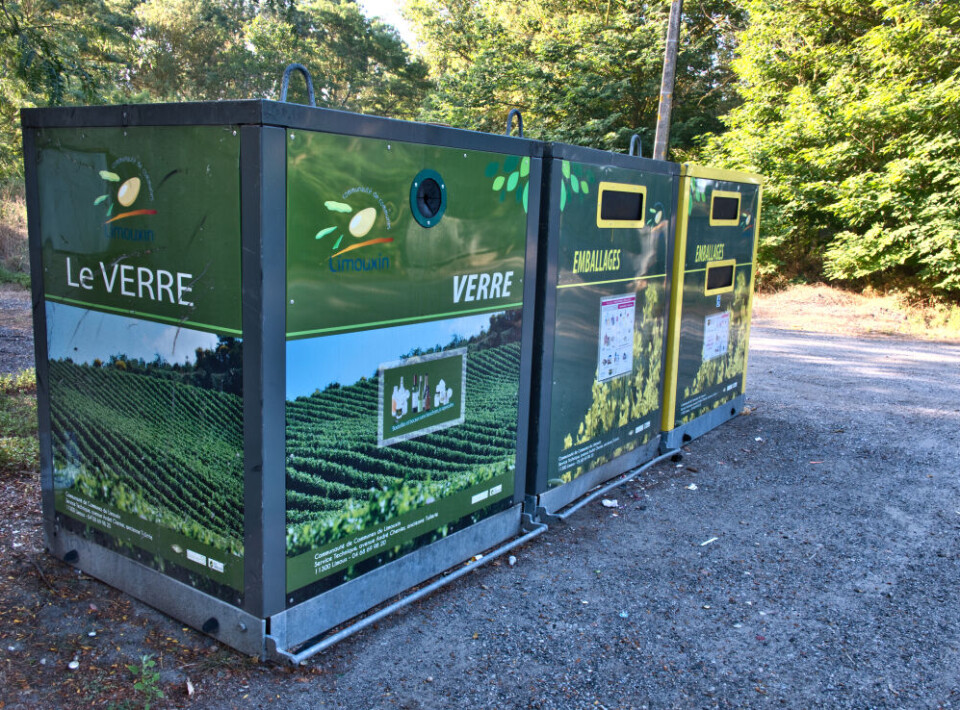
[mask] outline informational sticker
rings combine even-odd
[[[413,357],[379,365],[379,380],[378,446],[386,446],[464,423],[467,348],[459,348],[450,351]]]
[[[728,351],[730,328],[730,312],[708,315],[705,319],[702,358],[706,361],[725,355]]]
[[[604,382],[632,372],[633,367],[633,342],[636,306],[636,294],[604,297],[601,301],[597,381]]]

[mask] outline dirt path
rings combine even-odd
[[[257,666],[42,554],[35,504],[15,527],[0,528],[4,587],[0,592],[0,699],[7,707],[89,707],[91,700],[131,698],[132,679],[121,665],[150,652],[161,662],[168,706],[217,708],[669,708],[714,707],[947,708],[960,706],[960,389],[960,345],[810,333],[764,325],[752,333],[748,380],[750,413],[691,443],[681,464],[665,463],[614,492],[620,507],[612,510],[594,502],[517,553],[517,564],[495,563],[341,643],[300,669]],[[74,657],[81,668],[66,670]]]

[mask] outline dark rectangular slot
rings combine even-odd
[[[712,212],[711,219],[721,221],[735,221],[739,220],[739,216],[740,202],[739,198],[714,195],[712,203]]]
[[[601,193],[601,203],[600,216],[601,220],[632,222],[643,222],[643,194],[638,192],[615,191],[607,189]]]
[[[719,266],[708,268],[707,273],[707,290],[710,291],[731,287],[733,283],[734,269],[734,264]]]

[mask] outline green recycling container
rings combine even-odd
[[[537,142],[275,102],[255,101],[23,110],[22,115],[35,318],[44,528],[49,550],[93,575],[248,654],[292,658],[311,639],[405,590],[522,532],[541,161]]]
[[[670,264],[676,215],[679,166],[672,163],[554,143],[545,150],[544,181],[539,255],[538,311],[527,488],[529,506],[541,517],[553,515],[593,487],[656,456],[659,443]]]
[[[709,431],[736,415],[744,405],[749,333],[755,278],[762,181],[758,175],[684,164],[680,186],[679,213],[673,261],[673,287],[671,295],[662,427],[662,449],[672,450]]]

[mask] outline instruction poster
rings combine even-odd
[[[702,357],[704,361],[711,360],[727,353],[729,343],[730,321],[730,311],[725,311],[721,313],[712,314],[705,317]]]
[[[633,370],[633,346],[636,305],[636,294],[602,298],[601,304],[598,365],[597,372],[597,382],[604,382],[629,373]]]
[[[452,351],[411,358],[381,365],[379,369],[379,408],[378,444],[383,446],[415,438],[464,423],[465,403],[464,397],[467,366],[467,348],[459,348]]]

